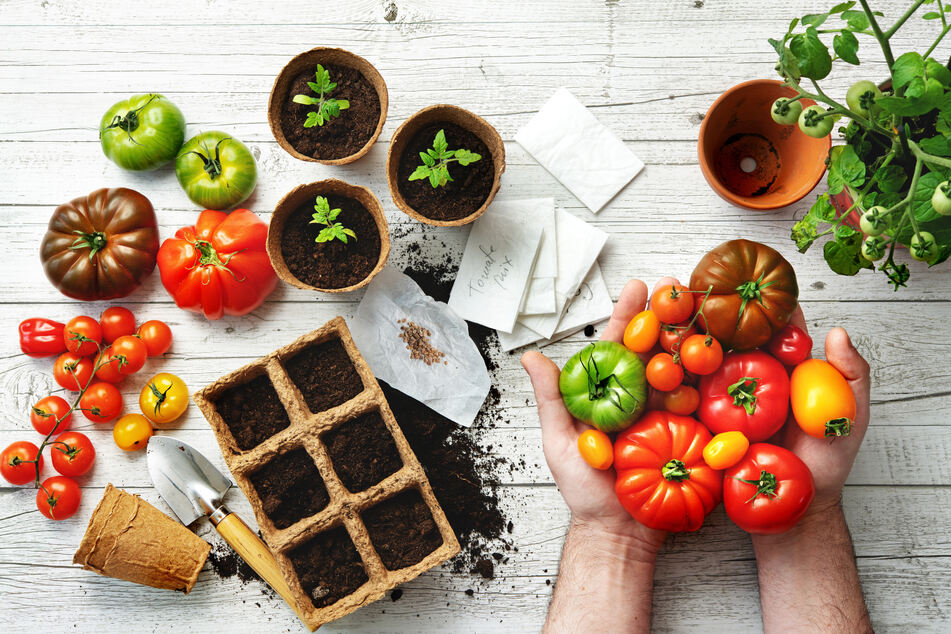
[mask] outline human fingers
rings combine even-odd
[[[575,430],[573,418],[564,406],[559,386],[560,371],[555,363],[539,352],[535,351],[528,351],[521,357],[521,362],[528,374],[533,386],[544,441],[545,439],[567,434],[571,435]]]
[[[801,305],[797,305],[797,306],[791,317],[789,322],[790,324],[798,327],[804,331],[808,333],[808,329],[807,325]]]
[[[847,379],[856,399],[856,424],[862,426],[862,434],[869,419],[870,393],[870,366],[854,346],[847,332],[839,326],[829,331],[826,337],[825,344],[826,360],[831,364]]]
[[[623,339],[625,329],[632,318],[644,309],[647,302],[647,286],[642,280],[632,279],[625,286],[621,293],[618,301],[614,308],[612,315],[602,334],[601,339],[620,343]]]
[[[651,292],[651,297],[659,288],[670,285],[679,287],[683,286],[678,282],[680,281],[673,277],[667,276],[659,279],[654,286]]]

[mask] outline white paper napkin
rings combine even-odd
[[[517,142],[523,147],[595,214],[642,170],[644,165],[624,144],[621,140],[596,119],[566,88],[560,88],[539,111],[516,135]]]
[[[507,207],[492,205],[473,225],[463,255],[459,270],[450,293],[449,306],[462,318],[504,332],[511,332],[523,303],[542,237],[542,226],[523,216],[509,213]]]
[[[369,285],[353,319],[348,323],[352,336],[375,376],[425,404],[439,413],[461,425],[471,425],[487,396],[491,383],[484,361],[478,349],[469,336],[467,324],[444,303],[428,297],[410,277],[386,267]],[[430,331],[429,341],[431,346],[445,355],[430,365],[420,359],[413,359],[400,332],[410,321]]]

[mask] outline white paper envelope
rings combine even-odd
[[[516,141],[523,147],[595,214],[642,170],[644,165],[624,144],[619,138],[602,124],[566,88],[560,88],[539,111],[516,135]]]
[[[483,358],[468,333],[468,325],[445,304],[427,296],[410,277],[386,267],[369,285],[353,319],[348,324],[353,338],[375,376],[425,404],[442,415],[464,426],[471,426],[489,391],[491,383]],[[431,346],[444,355],[430,364],[420,359],[413,359],[401,334],[412,321],[430,332],[428,339]]]
[[[569,302],[553,336],[549,340],[540,342],[542,346],[555,342],[577,332],[590,324],[598,323],[610,317],[613,311],[614,305],[599,265],[596,261],[575,295]]]
[[[542,226],[534,221],[534,216],[520,214],[505,204],[499,205],[493,204],[473,225],[450,296],[448,304],[462,318],[504,332],[511,332],[525,297],[542,237]]]
[[[520,311],[520,315],[532,315],[549,314],[555,312],[556,308],[555,277],[533,277],[530,281],[528,291]]]

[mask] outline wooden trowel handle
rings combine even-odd
[[[238,555],[244,559],[264,581],[268,583],[293,609],[300,619],[306,623],[289,588],[282,575],[275,559],[266,545],[236,514],[230,512],[216,524],[216,528],[218,532]]]

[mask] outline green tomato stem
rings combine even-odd
[[[683,461],[676,459],[670,459],[662,468],[661,473],[666,480],[671,481],[681,482],[690,478],[690,469],[688,469]]]

